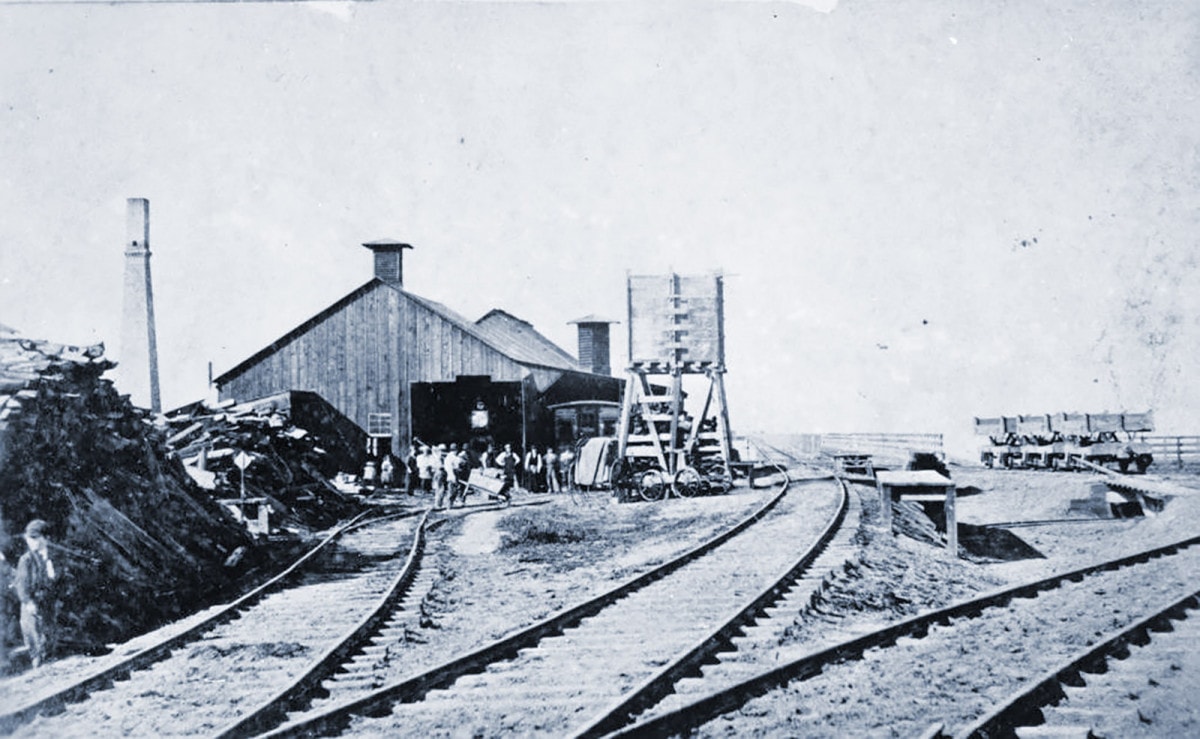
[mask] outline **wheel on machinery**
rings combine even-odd
[[[683,466],[675,473],[672,488],[676,495],[683,497],[692,497],[705,493],[708,485],[703,477],[695,468],[688,466]]]
[[[660,469],[652,469],[641,472],[637,477],[639,495],[646,501],[657,501],[664,498],[668,489],[668,484],[666,476]]]
[[[609,483],[613,489],[624,489],[629,487],[628,482],[625,478],[627,474],[627,467],[623,459],[619,458],[611,463],[609,470]]]

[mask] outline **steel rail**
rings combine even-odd
[[[447,686],[464,675],[483,671],[490,664],[514,658],[519,651],[536,645],[545,638],[556,635],[603,610],[628,595],[668,575],[711,551],[744,531],[776,507],[789,490],[786,481],[773,496],[755,511],[734,526],[683,554],[604,593],[507,635],[483,647],[451,659],[433,668],[377,689],[358,698],[342,702],[309,717],[303,717],[263,735],[267,737],[303,737],[340,731],[356,715],[372,716],[383,715],[396,703],[416,701],[430,691]]]
[[[816,540],[802,555],[770,584],[735,612],[730,618],[692,646],[682,651],[658,672],[647,679],[597,716],[586,726],[571,735],[579,739],[590,739],[607,734],[631,723],[633,717],[656,704],[672,692],[674,685],[683,678],[697,674],[701,665],[732,644],[732,640],[743,627],[754,623],[762,616],[763,612],[781,599],[784,591],[803,575],[824,551],[842,526],[849,506],[849,490],[844,482],[838,481],[842,493],[839,505]]]
[[[1058,701],[1066,696],[1062,685],[1081,685],[1080,672],[1090,671],[1088,667],[1104,663],[1111,657],[1120,657],[1130,644],[1143,645],[1151,641],[1150,633],[1157,626],[1163,626],[1174,616],[1185,618],[1186,611],[1200,608],[1200,589],[1157,609],[1153,614],[1117,631],[1101,642],[1080,652],[1059,666],[1048,671],[1030,685],[1012,694],[983,716],[953,735],[958,739],[970,739],[1012,735],[1013,727],[1036,724],[1035,712],[1044,706]],[[932,737],[944,737],[948,735],[938,731]]]
[[[377,634],[380,626],[394,613],[396,605],[407,593],[418,570],[425,547],[426,533],[446,519],[429,523],[431,509],[427,509],[417,526],[406,562],[390,583],[375,607],[339,641],[328,649],[288,686],[250,712],[219,731],[216,736],[222,739],[252,736],[270,729],[286,720],[287,711],[307,705],[313,693],[323,682],[360,651],[371,638]]]
[[[806,679],[820,673],[825,666],[860,658],[867,649],[887,646],[904,636],[923,637],[936,622],[946,624],[953,618],[977,616],[987,609],[1004,605],[1018,597],[1035,597],[1040,591],[1053,589],[1068,581],[1080,581],[1088,575],[1142,563],[1200,543],[1200,535],[1173,543],[1014,586],[1003,588],[939,609],[905,619],[880,629],[807,654],[670,711],[613,732],[610,737],[654,737],[681,734],[697,727],[722,714],[739,708],[751,699],[765,694],[794,680]]]
[[[385,521],[418,515],[420,511],[410,511],[367,518],[370,511],[364,511],[331,532],[325,538],[281,572],[264,583],[224,606],[205,619],[179,633],[164,639],[114,664],[100,668],[62,688],[52,688],[46,693],[0,715],[0,730],[6,733],[44,711],[82,700],[91,693],[105,688],[134,671],[147,667],[165,658],[174,650],[233,618],[241,611],[252,606],[268,594],[280,588],[314,559],[319,553],[344,534],[362,527]]]
[[[1119,522],[1124,523],[1129,523],[1137,520],[1132,518],[1084,518],[1050,519],[1019,521],[1011,521],[979,524],[980,528],[995,529],[1019,528],[1067,524],[1107,524]]]
[[[750,442],[764,458],[767,456],[764,452],[764,448],[797,464],[806,467],[819,470],[824,474],[831,477],[835,477],[833,465],[821,465],[816,463],[811,460],[801,458],[774,444],[768,443],[761,439],[752,439]],[[782,469],[776,462],[775,467]],[[784,473],[786,477],[786,471]]]

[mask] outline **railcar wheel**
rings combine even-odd
[[[659,469],[653,469],[642,472],[638,477],[638,490],[642,498],[647,501],[655,501],[662,500],[666,495],[668,488],[668,484],[666,476]]]
[[[683,497],[692,497],[704,493],[707,487],[705,480],[698,471],[691,467],[685,465],[677,471],[674,477],[672,488],[676,495]]]

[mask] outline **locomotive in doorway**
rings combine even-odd
[[[711,492],[726,492],[732,485],[733,446],[723,378],[725,373],[723,275],[671,275],[627,276],[629,367],[618,430],[617,458],[611,473],[611,482],[627,497],[638,496],[647,500],[661,499],[671,492],[684,497]],[[692,394],[698,384],[702,392]]]

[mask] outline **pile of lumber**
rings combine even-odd
[[[240,404],[231,400],[210,406],[202,403],[179,409],[166,417],[168,445],[198,483],[229,504],[244,497],[269,504],[271,529],[305,533],[328,527],[358,510],[358,502],[338,491],[330,482],[341,471],[352,471],[358,463],[355,454],[362,454],[354,441],[345,441],[327,424],[321,423],[317,429],[302,428],[293,422],[298,414],[310,421],[312,415],[292,412],[303,402],[309,409],[313,403],[292,393],[283,393]],[[240,457],[245,469],[236,464]]]
[[[84,649],[120,640],[206,605],[230,589],[236,579],[263,560],[245,529],[193,482],[180,463],[169,456],[164,435],[145,411],[132,406],[102,374],[116,365],[103,359],[103,345],[76,347],[26,339],[0,326],[0,533],[0,546],[11,564],[25,551],[21,534],[27,522],[37,517],[48,521],[52,556],[61,575],[57,591],[62,645]]]

